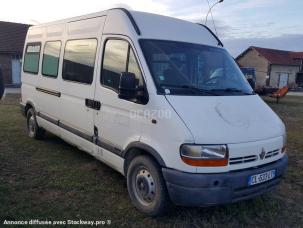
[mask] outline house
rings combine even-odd
[[[5,84],[7,86],[13,85],[16,86],[20,85],[21,81],[21,62],[24,44],[26,36],[27,31],[30,25],[0,21],[0,66],[2,70]]]
[[[280,50],[257,47],[251,46],[242,53],[236,58],[237,63],[242,67],[250,67],[255,68],[256,74],[256,86],[258,87],[262,86],[281,87],[287,86],[291,88],[295,88],[299,86],[298,83],[303,72],[302,68],[303,62],[303,52],[295,52]]]

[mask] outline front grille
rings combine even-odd
[[[280,150],[278,149],[276,150],[270,151],[266,153],[265,158],[265,159],[276,156],[278,155]]]
[[[257,160],[258,159],[257,155],[252,155],[250,156],[241,157],[231,158],[229,160],[229,164],[231,165],[240,164],[252,162]]]
[[[258,155],[248,155],[250,156],[238,157],[230,158],[229,160],[229,164],[232,165],[242,164],[247,163],[253,162],[258,160]],[[277,150],[269,151],[265,154],[264,160],[265,159],[266,159],[274,157],[278,155],[280,151],[279,149],[275,149]]]

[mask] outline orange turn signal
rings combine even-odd
[[[193,159],[186,157],[181,157],[182,161],[187,164],[193,166],[198,166],[211,167],[226,166],[228,163],[228,159]]]

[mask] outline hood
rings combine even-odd
[[[284,135],[285,129],[284,125],[280,119],[262,99],[258,95],[240,96],[175,96],[169,95],[165,97],[191,132],[196,143],[207,144],[220,144],[249,142],[267,139]]]

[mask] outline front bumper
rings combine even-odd
[[[231,203],[248,199],[272,190],[280,181],[282,176],[286,169],[288,161],[288,157],[286,154],[284,157],[277,161],[258,167],[238,171],[234,171],[226,173],[206,174],[183,173],[183,172],[165,168],[162,169],[170,198],[176,205],[191,206],[208,206]],[[276,170],[276,177],[269,181],[259,184],[251,186],[248,186],[248,178],[253,175],[265,172],[270,170]]]

